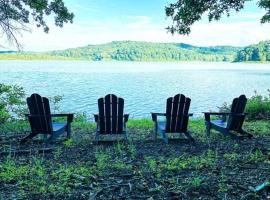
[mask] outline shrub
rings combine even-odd
[[[254,95],[248,99],[247,104],[245,110],[248,114],[247,117],[248,120],[257,120],[268,119],[270,115],[270,90],[268,90],[269,94],[269,97],[258,94],[256,90]],[[220,112],[229,112],[232,104],[224,103],[219,109]]]
[[[15,85],[9,85],[1,84],[0,82],[0,124],[2,124],[14,118],[18,118],[22,117],[23,111],[25,108],[25,103],[24,101],[25,93],[22,87]]]

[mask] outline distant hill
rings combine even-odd
[[[186,44],[180,43],[181,44],[173,43],[154,43],[146,42],[124,41],[119,42],[113,42],[105,44],[99,45],[89,45],[84,47],[69,49],[61,51],[56,51],[48,52],[49,55],[54,56],[58,56],[70,58],[91,60],[96,61],[104,60],[131,61],[230,61],[234,60],[236,53],[241,48],[233,47],[222,46],[212,47],[198,47]]]
[[[242,48],[229,46],[222,46],[202,47],[181,43],[157,43],[147,42],[125,41],[117,41],[99,45],[91,45],[63,50],[45,52],[41,53],[25,52],[21,53],[0,55],[0,59],[8,59],[12,60],[16,59],[31,60],[78,60],[101,61],[109,61],[113,60],[118,61],[234,61],[238,51],[242,50]]]
[[[238,52],[235,60],[236,62],[251,61],[262,61],[260,62],[270,61],[270,40],[268,41],[261,41],[259,44],[253,45],[248,46],[239,51]]]

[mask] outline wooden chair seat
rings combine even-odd
[[[62,123],[54,122],[53,121],[52,126],[54,132],[63,131],[66,129],[67,123]]]
[[[222,120],[211,120],[210,122],[214,125],[224,128],[228,127],[227,126],[227,122]]]
[[[158,121],[157,123],[157,127],[158,131],[165,131],[166,127],[166,121]]]

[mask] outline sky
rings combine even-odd
[[[30,24],[31,32],[23,32],[18,38],[25,51],[42,51],[57,50],[76,47],[85,46],[89,44],[101,44],[113,41],[131,40],[136,41],[163,42],[188,43],[193,45],[204,46],[226,45],[239,46],[245,46],[257,43],[260,41],[270,39],[270,24],[260,24],[260,18],[264,15],[265,10],[259,9],[254,0],[246,4],[245,9],[236,14],[234,11],[228,19],[225,15],[220,21],[209,23],[205,15],[202,21],[195,23],[192,27],[190,35],[186,36],[176,34],[172,35],[164,29],[172,23],[165,15],[165,6],[169,3],[175,2],[178,0],[64,0],[65,3],[69,10],[73,12],[75,16],[73,24],[65,24],[63,28],[55,27],[51,16],[47,19],[50,29],[49,34],[44,33],[41,29]],[[8,49],[15,49],[8,44],[3,42],[3,38],[0,38],[0,44],[4,44]]]

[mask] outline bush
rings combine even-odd
[[[18,118],[22,117],[23,112],[25,108],[25,100],[24,102],[25,93],[22,87],[15,85],[9,85],[1,84],[0,82],[0,124],[2,124],[14,118]]]
[[[248,120],[259,120],[268,119],[270,115],[270,90],[268,90],[269,94],[269,97],[258,94],[255,90],[255,94],[250,98],[248,100],[245,110],[248,114],[247,117]],[[225,103],[220,107],[219,108],[220,112],[229,112],[231,107],[231,104]]]
[[[246,108],[246,112],[250,114],[248,114],[248,119],[254,120],[263,119],[267,119],[269,118],[270,110],[270,98],[265,96],[260,95],[255,92],[255,96],[254,94],[248,101]],[[270,90],[268,90],[268,91],[270,95]]]

